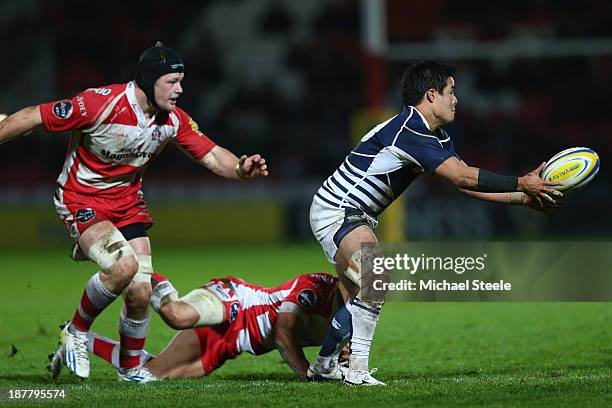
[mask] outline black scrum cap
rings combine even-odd
[[[158,78],[169,73],[180,73],[184,72],[184,64],[179,54],[173,50],[164,46],[161,42],[157,42],[156,45],[147,49],[141,54],[137,67],[135,81],[138,85],[145,93],[151,104],[159,109],[155,101],[154,90],[154,85]]]

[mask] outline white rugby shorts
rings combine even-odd
[[[366,225],[373,229],[377,226],[378,222],[375,218],[358,209],[352,208],[340,208],[332,206],[320,200],[315,195],[310,208],[310,224],[314,235],[323,248],[325,255],[330,263],[335,264],[334,258],[337,252],[341,241],[346,235],[356,228],[362,225]]]

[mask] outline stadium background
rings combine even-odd
[[[234,183],[212,176],[171,145],[147,171],[143,188],[157,225],[151,230],[155,268],[171,276],[181,294],[211,277],[233,274],[269,286],[295,274],[331,269],[310,232],[307,213],[313,193],[365,131],[400,109],[399,80],[408,60],[418,57],[445,58],[456,65],[459,104],[456,123],[448,129],[465,161],[504,174],[524,174],[563,148],[589,145],[603,158],[601,172],[585,190],[568,197],[566,209],[549,217],[521,208],[496,205],[469,199],[428,174],[418,179],[379,229],[385,240],[487,239],[530,240],[609,240],[612,224],[607,159],[612,151],[610,101],[612,90],[612,3],[604,1],[512,1],[501,6],[489,1],[316,0],[130,1],[0,0],[1,89],[0,113],[10,113],[28,105],[68,97],[86,88],[131,80],[139,53],[159,39],[182,54],[186,64],[185,93],[179,101],[213,140],[239,154],[260,152],[268,159],[271,177],[251,183]],[[333,384],[298,384],[277,353],[255,358],[241,357],[205,380],[155,384],[145,392],[116,383],[115,373],[100,359],[92,359],[92,378],[84,385],[65,373],[57,386],[67,386],[72,394],[69,404],[109,406],[230,405],[269,406],[272,400],[283,406],[401,405],[432,406],[514,405],[553,406],[610,406],[611,303],[389,303],[385,308],[373,347],[373,365],[390,385],[384,390],[346,390]],[[0,389],[50,387],[43,373],[48,351],[53,347],[58,322],[71,316],[77,298],[95,266],[68,261],[69,242],[52,206],[52,195],[67,147],[68,135],[39,132],[0,147],[0,276],[3,280],[0,307]],[[155,354],[172,338],[173,333],[155,315],[146,347]],[[119,301],[95,322],[94,330],[115,338]],[[385,16],[376,20],[376,6],[382,3]]]
[[[609,99],[612,89],[612,6],[607,2],[514,1],[501,7],[485,1],[456,2],[446,1],[411,2],[388,0],[383,18],[387,46],[369,49],[362,2],[354,0],[269,1],[263,0],[180,2],[180,6],[156,0],[147,3],[106,1],[84,5],[78,1],[4,1],[0,3],[0,26],[3,61],[0,71],[5,79],[0,96],[0,112],[9,113],[28,105],[66,97],[90,87],[131,80],[139,53],[158,39],[181,52],[186,63],[185,92],[180,102],[213,140],[239,154],[260,152],[268,159],[271,177],[251,184],[228,183],[200,168],[172,146],[146,171],[144,191],[158,225],[151,231],[157,242],[170,243],[312,240],[306,216],[311,198],[319,184],[335,169],[358,138],[375,123],[395,113],[400,107],[399,80],[407,61],[418,56],[447,59],[456,65],[459,103],[456,123],[448,128],[460,154],[468,163],[504,174],[523,174],[565,147],[590,146],[603,158],[602,170],[586,192],[569,197],[567,209],[551,217],[468,199],[427,174],[410,187],[398,213],[405,215],[403,221],[393,218],[391,236],[415,239],[510,238],[514,239],[585,238],[610,235],[611,217],[597,217],[609,208],[611,197],[606,161],[611,149],[612,120]],[[0,148],[0,223],[13,233],[0,237],[1,245],[55,245],[66,236],[52,209],[51,194],[67,148],[68,135],[38,133]]]

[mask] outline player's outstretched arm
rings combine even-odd
[[[306,375],[309,365],[309,363],[304,354],[303,350],[297,340],[295,335],[300,319],[299,313],[279,313],[275,322],[272,333],[275,345],[284,360],[300,379],[306,380]]]
[[[460,191],[471,197],[485,201],[516,205],[523,205],[535,210],[546,213],[552,212],[560,209],[563,205],[562,198],[564,193],[554,190],[553,191],[554,198],[543,200],[537,197],[530,196],[522,192],[487,193],[472,191],[460,188]],[[466,166],[468,165],[464,162],[460,161]]]
[[[42,125],[42,120],[39,108],[38,106],[30,106],[19,111],[9,116],[0,122],[0,144],[15,139],[32,131],[37,126]]]
[[[460,189],[462,192],[471,197],[485,201],[516,205],[523,205],[537,211],[548,213],[553,212],[563,207],[564,203],[558,198],[562,198],[562,193],[557,192],[559,195],[549,200],[542,200],[538,197],[533,197],[521,192],[499,193],[486,193],[470,191],[471,190]]]
[[[220,146],[215,146],[211,151],[206,154],[203,158],[199,160],[199,163],[218,175],[230,179],[245,179],[268,175],[266,160],[258,154],[250,156],[243,155],[239,158],[228,150]]]
[[[544,162],[536,169],[521,177],[499,175],[480,168],[468,166],[455,157],[451,157],[438,166],[434,173],[439,176],[453,183],[458,189],[485,193],[496,193],[521,192],[539,199],[553,202],[551,195],[558,195],[558,192],[552,189],[557,183],[549,182],[542,179],[539,175],[545,164]]]

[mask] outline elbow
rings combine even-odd
[[[281,346],[286,343],[285,342],[284,338],[285,336],[279,331],[275,331],[274,333],[273,340],[275,345],[278,349],[279,344]]]
[[[476,172],[470,170],[474,169],[466,166],[466,167],[461,171],[456,173],[454,178],[453,176],[452,181],[456,188],[469,195],[469,191],[477,191],[478,185],[478,169],[476,169]]]
[[[22,125],[25,129],[24,128],[23,134],[27,134],[31,132],[34,128],[42,124],[42,117],[40,113],[39,105],[34,105],[24,108],[18,112],[14,115]]]
[[[9,123],[12,118],[11,116],[6,117],[2,115],[3,116],[0,120],[0,144],[10,140],[13,138],[8,135],[8,131],[7,128]]]
[[[460,174],[455,176],[451,181],[456,188],[463,192],[467,194],[466,190],[472,190],[475,188],[470,181],[470,177],[466,175],[462,174]]]
[[[22,109],[0,121],[0,143],[2,143],[13,140],[21,136],[27,135],[33,131],[35,127],[42,124],[42,121],[38,106],[31,106]]]
[[[30,117],[39,115],[39,106],[37,105],[33,105],[22,109],[22,112],[26,115]]]

